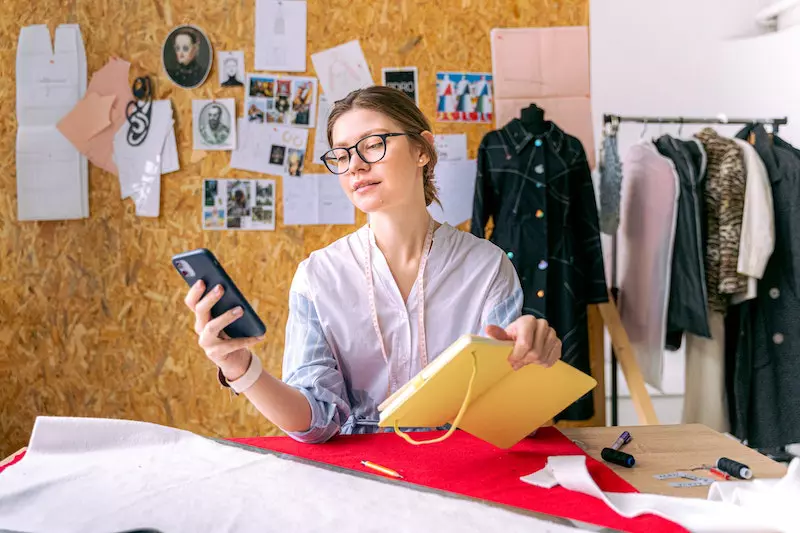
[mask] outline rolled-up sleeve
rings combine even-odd
[[[311,406],[312,417],[310,429],[303,432],[286,432],[289,436],[301,442],[314,443],[324,442],[338,434],[343,423],[350,416],[350,406],[348,402],[345,382],[338,364],[324,333],[312,298],[295,288],[299,283],[293,283],[293,288],[290,292],[289,305],[289,317],[287,322],[283,368],[283,381],[303,393]]]
[[[481,334],[485,333],[486,326],[495,325],[504,329],[521,316],[523,303],[523,293],[516,270],[511,262],[505,255],[501,254],[500,264],[487,299],[483,315],[483,321]]]

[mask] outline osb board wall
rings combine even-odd
[[[280,375],[288,291],[296,265],[309,254],[357,227],[283,227],[280,206],[276,232],[205,232],[199,227],[202,177],[253,177],[257,174],[228,169],[229,152],[213,152],[198,161],[192,161],[191,99],[234,96],[241,114],[243,90],[218,88],[216,64],[205,84],[194,91],[176,87],[163,75],[159,59],[162,42],[172,27],[188,22],[204,28],[215,50],[244,50],[249,72],[254,60],[254,0],[4,0],[0,28],[0,95],[4,112],[0,113],[0,408],[0,458],[25,445],[37,414],[127,418],[165,424],[215,436],[274,434],[277,430],[261,418],[244,398],[233,398],[216,383],[214,368],[196,344],[191,317],[182,302],[186,287],[169,264],[173,253],[203,246],[213,249],[268,325],[268,337],[256,350],[270,373]],[[21,26],[45,23],[53,30],[60,22],[81,25],[90,75],[114,55],[132,62],[131,76],[155,75],[156,96],[173,100],[182,171],[163,178],[161,216],[156,220],[136,217],[130,200],[121,201],[117,178],[90,166],[90,218],[78,221],[20,223],[16,219],[15,150],[15,59],[17,39]],[[308,54],[359,38],[376,83],[384,66],[418,66],[420,103],[427,116],[434,116],[436,70],[491,71],[489,32],[494,27],[588,25],[588,0],[308,0]],[[436,133],[467,132],[471,158],[490,125],[435,124]],[[307,75],[314,75],[309,57]],[[596,365],[602,376],[602,355]],[[358,226],[366,220],[359,212]],[[309,171],[325,171],[310,165]]]

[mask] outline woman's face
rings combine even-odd
[[[369,213],[389,208],[407,205],[424,198],[422,168],[429,158],[406,136],[396,136],[385,139],[385,155],[381,160],[370,164],[362,160],[355,149],[351,149],[350,163],[347,171],[338,175],[341,185],[351,202],[361,211]],[[334,125],[332,133],[333,148],[349,147],[354,145],[366,136],[383,133],[402,133],[402,129],[392,120],[385,115],[377,111],[355,108],[341,115]],[[380,149],[381,138],[374,137],[367,141],[372,150]]]
[[[197,53],[198,46],[192,43],[191,37],[183,33],[181,33],[175,37],[174,46],[175,51],[178,62],[183,65],[189,64],[195,57]]]

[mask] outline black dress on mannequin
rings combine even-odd
[[[544,118],[544,110],[540,108],[535,104],[531,104],[526,108],[522,109],[520,117],[521,121],[528,131],[536,135],[544,134],[548,126]]]

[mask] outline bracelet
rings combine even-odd
[[[233,381],[229,381],[225,378],[221,368],[218,370],[218,379],[223,386],[229,387],[237,394],[244,392],[254,385],[261,375],[263,368],[262,363],[259,358],[252,354],[251,355],[251,360],[247,371],[239,378]]]

